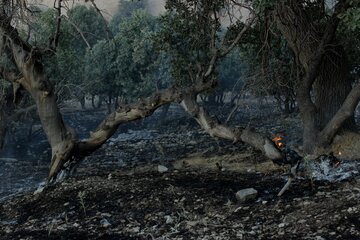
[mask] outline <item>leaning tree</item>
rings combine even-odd
[[[240,18],[235,14],[241,7],[232,1],[208,0],[195,1],[187,0],[168,1],[167,6],[170,10],[177,6],[177,11],[170,11],[170,15],[182,17],[189,27],[194,27],[201,33],[200,37],[208,44],[200,46],[199,58],[195,58],[194,65],[187,65],[192,76],[191,80],[183,84],[177,83],[166,89],[156,92],[151,96],[130,104],[121,105],[104,119],[95,130],[91,132],[87,139],[79,139],[75,130],[70,128],[64,123],[62,115],[57,105],[57,97],[55,93],[53,84],[44,70],[43,60],[49,55],[54,54],[61,39],[61,24],[63,19],[62,10],[62,0],[55,0],[55,5],[57,12],[57,18],[55,30],[53,36],[49,36],[49,43],[47,47],[39,47],[31,44],[18,33],[27,24],[23,24],[24,18],[30,14],[26,1],[20,0],[0,0],[0,51],[2,56],[6,56],[14,67],[8,69],[5,65],[0,68],[3,79],[10,82],[15,86],[20,86],[14,94],[24,88],[34,100],[42,125],[51,147],[52,153],[51,166],[49,176],[49,180],[55,179],[58,173],[72,160],[78,160],[90,154],[107,141],[116,131],[120,124],[149,116],[160,106],[173,102],[181,103],[197,120],[204,129],[214,136],[230,139],[235,142],[244,141],[263,151],[266,156],[272,159],[282,158],[281,154],[272,141],[250,129],[234,129],[219,123],[209,117],[205,110],[196,104],[196,95],[217,86],[214,76],[214,69],[219,59],[227,55],[240,41],[244,33],[255,21],[255,16],[250,13],[248,20],[240,19],[227,29],[238,29],[220,38],[219,34],[222,20],[228,13],[230,19]],[[197,27],[194,23],[201,23]],[[189,28],[188,31],[194,30]]]

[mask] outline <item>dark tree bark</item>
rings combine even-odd
[[[320,18],[312,16],[307,12],[304,5],[299,1],[292,0],[287,2],[279,1],[275,10],[274,15],[278,28],[287,41],[292,50],[295,54],[298,65],[303,68],[305,73],[303,79],[298,83],[297,94],[297,98],[304,125],[303,139],[305,152],[309,153],[313,153],[317,147],[324,147],[330,144],[335,134],[330,135],[325,129],[331,128],[336,132],[342,128],[353,129],[355,124],[353,113],[346,115],[346,119],[342,116],[341,124],[328,126],[334,121],[338,123],[340,122],[333,119],[339,117],[339,111],[352,90],[351,82],[348,76],[348,63],[345,51],[341,45],[337,42],[335,34],[339,21],[338,14],[346,10],[349,6],[349,1],[344,0],[340,0],[335,7],[333,15],[324,23]],[[353,97],[353,101],[359,101]]]
[[[95,95],[91,95],[91,100],[92,108],[95,109],[96,109],[95,100]]]

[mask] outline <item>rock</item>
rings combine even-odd
[[[285,223],[281,223],[277,226],[280,228],[284,228],[286,224]]]
[[[303,224],[307,222],[305,219],[301,219],[297,221],[297,223],[302,224]]]
[[[33,194],[35,195],[39,194],[43,192],[45,188],[44,186],[40,186]]]
[[[104,218],[104,219],[101,220],[100,223],[102,226],[102,227],[106,228],[111,226],[111,225],[108,221],[108,220]]]
[[[160,173],[164,173],[168,171],[168,168],[162,165],[158,165],[158,172]]]
[[[249,188],[240,190],[236,193],[236,199],[237,197],[238,201],[243,202],[254,199],[257,197],[258,193],[258,191],[253,188]]]
[[[135,233],[139,233],[140,231],[140,227],[135,227],[131,229],[130,228],[130,232]]]
[[[101,213],[100,215],[103,217],[111,217],[112,215],[108,213]]]
[[[163,217],[166,219],[166,224],[169,224],[173,223],[173,218],[172,220],[171,216],[167,215]]]

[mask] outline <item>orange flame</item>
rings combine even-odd
[[[285,145],[282,141],[283,139],[282,137],[278,135],[279,136],[275,136],[272,140],[279,149],[281,149],[285,147]]]

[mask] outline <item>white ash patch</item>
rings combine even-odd
[[[135,141],[140,140],[150,140],[154,139],[158,136],[158,132],[154,130],[128,130],[128,132],[126,133],[121,133],[117,135],[117,137],[110,138],[109,140],[109,144],[110,146],[117,142]]]
[[[310,171],[312,179],[322,181],[337,182],[348,179],[355,176],[359,174],[360,168],[360,161],[352,160],[342,160],[338,166],[333,166],[329,159],[324,159],[317,161],[310,161],[306,166]]]

